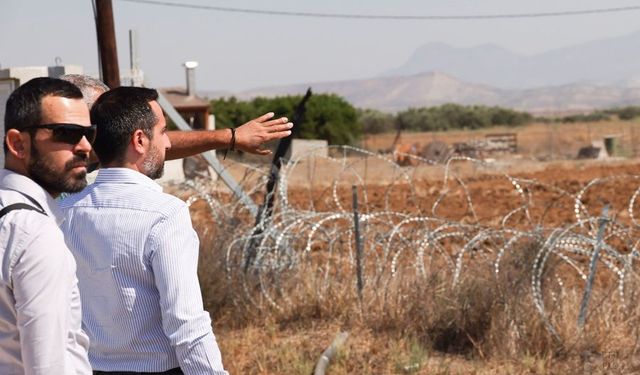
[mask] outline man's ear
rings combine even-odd
[[[141,129],[138,129],[134,131],[131,141],[133,149],[139,154],[142,154],[146,153],[149,140],[148,138]]]
[[[8,148],[8,153],[14,157],[18,159],[25,159],[28,154],[28,145],[30,144],[28,140],[24,134],[16,129],[9,129],[6,134],[5,141]]]

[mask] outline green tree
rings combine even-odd
[[[315,94],[307,101],[305,116],[298,134],[299,138],[310,139],[325,139],[331,144],[352,144],[360,138],[362,130],[360,125],[357,121],[357,114],[355,108],[339,96],[331,94]],[[298,104],[302,99],[301,95],[295,96],[284,96],[272,98],[257,97],[250,101],[239,101],[235,97],[211,100],[211,112],[216,115],[216,123],[222,128],[240,125],[267,112],[274,112],[277,117],[286,116],[291,119]]]
[[[465,106],[449,103],[437,107],[421,108],[412,108],[398,113],[396,119],[397,123],[405,130],[416,131],[444,131],[452,129],[478,129],[496,125],[509,126],[516,126],[525,124],[532,121],[533,117],[529,113],[516,111],[509,109],[497,107],[477,106]]]
[[[325,139],[331,144],[354,144],[361,136],[362,130],[357,121],[357,114],[354,107],[339,96],[332,94],[319,94],[311,97],[307,104],[307,108],[301,134],[303,138],[314,138]]]
[[[618,117],[622,120],[630,120],[640,115],[640,107],[634,106],[629,106],[627,107],[621,108],[617,110]]]
[[[394,115],[371,109],[357,109],[358,122],[364,134],[376,134],[395,131],[396,129],[396,120]]]

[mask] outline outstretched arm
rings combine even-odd
[[[235,148],[244,152],[262,155],[267,155],[271,153],[271,150],[260,148],[264,143],[271,140],[283,138],[291,134],[290,130],[293,126],[285,116],[277,119],[272,119],[275,113],[267,113],[236,128],[235,138]],[[228,128],[210,131],[172,131],[168,132],[172,147],[166,152],[166,159],[170,160],[182,158],[190,156],[214,149],[222,149],[230,147],[231,137],[231,132]]]

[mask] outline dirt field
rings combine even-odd
[[[421,164],[417,167],[396,167],[376,154],[334,153],[332,159],[310,158],[285,168],[288,205],[300,210],[325,211],[351,211],[351,185],[358,186],[360,212],[369,213],[387,210],[447,219],[452,221],[498,227],[506,215],[528,199],[529,219],[520,213],[510,218],[509,226],[531,228],[537,226],[549,228],[567,225],[576,222],[575,195],[588,186],[581,199],[587,212],[580,215],[597,216],[606,204],[610,205],[609,215],[622,223],[631,224],[629,205],[640,184],[640,160],[632,158],[612,158],[605,160],[566,160],[574,157],[580,147],[604,136],[619,134],[620,155],[634,155],[634,123],[612,123],[560,125],[535,124],[518,130],[518,155],[496,157],[485,163],[458,161],[451,163],[448,173],[444,167]],[[632,363],[635,357],[605,352],[606,344],[594,351],[599,356],[592,365],[590,352],[558,357],[529,355],[501,356],[485,359],[481,355],[469,356],[444,353],[416,342],[410,332],[380,331],[358,322],[358,317],[322,318],[322,314],[303,312],[284,320],[258,319],[253,323],[238,325],[231,310],[211,308],[214,315],[214,328],[226,363],[232,373],[278,374],[310,374],[319,356],[339,331],[348,330],[351,336],[329,369],[328,374],[399,374],[410,373],[433,374],[507,374],[613,373],[607,358],[620,355],[624,363]],[[411,134],[411,141],[426,142],[436,139],[448,143],[483,138],[485,134],[506,129],[493,129],[485,132],[428,134]],[[192,216],[201,237],[217,238],[216,227],[203,225],[210,222],[209,208],[203,200],[192,205]],[[227,160],[225,164],[231,174],[250,190],[264,177],[264,172],[253,171]],[[392,134],[366,139],[366,147],[372,150],[388,147],[393,138]],[[226,187],[218,186],[216,195],[221,202],[228,202],[231,198]],[[261,187],[252,196],[259,204],[263,195]],[[633,336],[623,329],[620,338],[632,340]],[[563,132],[553,133],[553,127],[563,126]],[[595,372],[576,371],[593,367]],[[631,209],[638,211],[640,205],[636,202]],[[212,283],[209,292],[220,287]],[[611,341],[605,332],[603,342]]]
[[[400,143],[418,143],[422,145],[435,141],[439,141],[452,145],[457,142],[467,142],[475,140],[484,140],[487,134],[504,133],[517,133],[518,153],[526,158],[533,158],[545,160],[554,159],[571,159],[576,157],[580,148],[589,145],[594,141],[602,141],[604,137],[616,137],[619,146],[618,155],[627,157],[640,156],[639,152],[640,132],[637,121],[602,121],[604,122],[555,124],[534,123],[530,125],[514,128],[502,127],[473,131],[459,131],[424,133],[402,133]],[[368,135],[363,141],[363,147],[372,150],[382,150],[387,149],[392,145],[395,134]]]
[[[543,185],[559,188],[573,195],[595,178],[623,175],[640,175],[640,167],[633,156],[640,156],[640,123],[632,121],[607,121],[590,123],[556,124],[535,123],[527,126],[514,128],[495,128],[478,131],[461,131],[426,133],[403,133],[400,142],[424,145],[436,140],[451,145],[457,142],[467,142],[484,139],[487,134],[513,132],[517,134],[517,155],[490,155],[485,164],[462,162],[451,163],[450,171],[466,184],[473,207],[482,221],[499,217],[521,203],[513,184],[504,175],[540,182],[530,191],[542,211],[547,209],[547,202],[554,202],[554,212],[545,212],[545,224],[554,225],[574,220],[572,202],[558,197]],[[286,179],[292,204],[296,207],[335,210],[331,188],[333,183],[338,182],[341,206],[351,207],[351,185],[359,186],[365,209],[377,210],[385,208],[396,211],[425,212],[431,214],[433,203],[445,192],[448,198],[440,202],[437,213],[447,218],[459,220],[469,214],[469,208],[462,196],[464,190],[453,180],[444,185],[445,171],[443,167],[419,163],[417,167],[398,168],[381,158],[392,158],[389,154],[378,154],[392,144],[395,134],[390,133],[365,137],[362,143],[364,149],[371,151],[372,155],[357,153],[343,154],[341,150],[330,150],[334,159],[308,158],[290,168]],[[606,203],[611,203],[613,211],[618,215],[625,215],[629,201],[639,184],[632,178],[608,182],[591,189],[585,203],[598,213]],[[575,160],[580,148],[602,140],[606,137],[614,137],[616,157],[605,160]],[[255,173],[247,178],[244,167],[228,162],[229,171],[238,179],[245,179],[247,186],[255,185],[261,175]],[[260,201],[261,194],[255,196]]]
[[[636,159],[580,160],[563,160],[542,162],[518,157],[504,158],[483,164],[464,161],[451,163],[446,184],[444,167],[424,164],[414,167],[399,168],[376,156],[360,157],[352,155],[335,160],[319,159],[305,160],[287,170],[286,178],[288,203],[298,209],[312,209],[317,211],[350,210],[352,203],[351,185],[358,186],[361,211],[368,212],[387,210],[434,216],[433,204],[440,199],[435,216],[453,220],[472,220],[470,209],[475,211],[477,218],[472,221],[488,224],[523,204],[523,198],[507,176],[518,179],[533,203],[532,210],[539,215],[533,219],[545,226],[563,225],[575,221],[573,200],[569,195],[575,195],[589,183],[597,179],[606,179],[589,188],[582,201],[592,215],[599,213],[606,203],[610,203],[612,214],[626,216],[629,203],[635,191],[640,185],[640,181],[632,176],[640,176],[640,162]],[[243,174],[243,168],[236,166],[229,169],[239,179]],[[259,175],[254,175],[246,181],[257,181]],[[333,194],[334,183],[339,200],[335,200]],[[263,193],[257,193],[254,199],[261,201]],[[467,204],[466,193],[470,199],[472,207]],[[558,194],[557,189],[563,190],[567,195]],[[611,181],[605,180],[614,176],[619,177]],[[454,177],[459,178],[464,187]]]

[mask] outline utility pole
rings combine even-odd
[[[130,29],[129,32],[130,59],[130,64],[131,86],[142,87],[143,81],[143,73],[140,69],[139,58],[139,54],[138,47],[139,49],[138,36],[137,31]]]
[[[96,13],[96,27],[100,60],[102,72],[102,80],[111,88],[115,88],[120,86],[120,76],[119,72],[115,32],[112,3],[112,0],[94,0]]]

